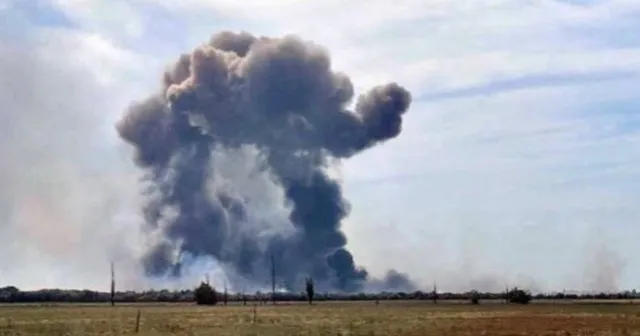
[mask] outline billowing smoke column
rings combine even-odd
[[[347,108],[354,95],[352,83],[346,75],[332,71],[328,53],[321,47],[292,36],[280,38],[255,37],[247,33],[222,32],[215,35],[208,43],[181,57],[164,75],[162,91],[132,105],[117,126],[118,134],[136,149],[136,163],[148,172],[148,203],[143,210],[147,228],[163,237],[148,251],[142,263],[149,276],[180,275],[180,259],[175,254],[188,254],[193,257],[212,257],[222,264],[229,265],[243,278],[269,284],[269,261],[274,258],[278,266],[278,276],[285,285],[294,288],[306,276],[311,276],[320,288],[348,291],[359,291],[368,279],[367,271],[356,267],[351,253],[345,248],[346,239],[339,226],[349,211],[349,204],[343,199],[340,184],[326,173],[329,162],[348,157],[398,135],[401,130],[402,116],[411,104],[411,94],[396,83],[378,86],[358,97],[354,112]],[[294,229],[290,235],[259,235],[242,227],[254,225],[255,217],[248,216],[249,199],[223,188],[212,187],[210,181],[216,179],[216,152],[231,151],[251,147],[264,159],[260,169],[271,174],[289,204],[288,222]]]

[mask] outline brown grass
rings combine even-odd
[[[336,303],[319,303],[311,307],[303,304],[282,304],[257,307],[257,322],[253,324],[253,306],[231,305],[227,307],[199,307],[192,305],[124,305],[113,308],[106,305],[55,305],[51,306],[31,305],[0,306],[0,335],[133,335],[138,308],[142,311],[139,335],[418,335],[496,335],[640,335],[640,305],[548,304],[534,304],[527,306],[484,304],[477,306],[457,304],[434,304],[423,302],[381,302],[379,306],[371,302]]]

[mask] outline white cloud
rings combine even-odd
[[[20,44],[0,43],[0,63],[3,75],[0,81],[0,100],[4,106],[0,120],[0,154],[3,158],[0,177],[0,208],[2,253],[13,256],[0,262],[0,268],[4,280],[26,288],[49,286],[100,288],[110,260],[115,259],[122,269],[131,269],[139,240],[136,234],[138,206],[137,172],[128,163],[130,154],[111,140],[115,134],[113,122],[135,93],[135,89],[125,83],[123,72],[131,72],[136,66],[132,55],[96,35],[63,29],[32,29]],[[130,271],[131,278],[122,281],[135,287],[137,273]],[[126,94],[130,88],[132,96]]]
[[[69,66],[78,68],[78,70],[85,71],[96,78],[99,83],[106,86],[120,84],[128,78],[132,72],[140,71],[144,61],[139,56],[132,52],[118,47],[101,35],[94,33],[88,33],[67,29],[45,29],[38,34],[39,46],[37,52],[44,58],[53,62],[67,62]],[[72,53],[63,52],[66,50],[73,51]]]
[[[499,79],[544,74],[573,74],[593,71],[638,70],[637,49],[621,50],[594,50],[588,37],[571,30],[613,24],[622,16],[637,13],[640,8],[635,2],[617,1],[606,1],[590,6],[578,6],[556,1],[472,1],[468,2],[403,0],[391,2],[386,1],[352,2],[322,1],[243,1],[239,2],[194,0],[185,2],[160,1],[165,8],[185,17],[193,16],[195,20],[186,20],[185,25],[189,26],[191,44],[202,42],[218,27],[214,20],[207,22],[205,13],[228,20],[242,20],[248,30],[263,34],[279,35],[289,33],[296,33],[327,47],[332,52],[335,67],[352,75],[359,91],[381,81],[394,80],[404,83],[414,91],[448,89],[468,85],[479,85]],[[137,0],[144,3],[149,0]]]
[[[141,21],[140,14],[136,10],[128,1],[116,0],[112,1],[94,0],[53,0],[50,4],[59,10],[84,29],[95,32],[109,32],[109,34],[131,39],[140,38],[144,32],[143,22]]]

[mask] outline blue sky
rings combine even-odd
[[[39,197],[42,184],[15,186],[23,196],[8,195],[0,204],[7,218],[0,252],[17,256],[0,261],[0,273],[11,282],[28,287],[53,286],[101,287],[103,262],[122,249],[122,229],[131,228],[135,174],[113,130],[113,124],[128,103],[159,87],[159,74],[167,62],[203,42],[218,30],[245,30],[258,35],[296,34],[329,48],[335,69],[349,73],[358,91],[392,79],[409,88],[415,99],[400,137],[344,163],[340,171],[353,211],[343,226],[357,261],[377,275],[392,267],[409,273],[427,289],[435,280],[442,289],[501,288],[508,282],[542,290],[582,289],[605,290],[640,287],[640,259],[635,238],[640,234],[640,90],[640,2],[628,0],[593,1],[513,0],[479,1],[411,0],[383,1],[291,0],[237,1],[223,0],[78,0],[28,1],[0,0],[0,51],[32,56],[38,70],[54,69],[47,78],[64,74],[64,81],[35,83],[46,93],[55,88],[66,91],[65,99],[37,99],[45,105],[19,105],[4,116],[11,125],[55,125],[55,113],[64,113],[69,131],[46,130],[51,157],[34,155],[33,161],[25,161],[24,154],[36,151],[36,144],[16,152],[13,143],[32,144],[34,136],[21,132],[0,148],[16,165],[2,177],[6,183],[29,179],[20,163],[55,167],[39,175],[42,183],[68,191],[69,209],[101,208],[99,220],[93,210],[81,215],[58,214],[67,224],[54,223],[46,209],[37,221],[20,210]],[[56,232],[68,233],[78,239],[64,243],[66,253],[48,237]],[[17,268],[21,261],[37,265],[46,278],[33,279],[33,270]],[[106,249],[89,236],[99,231],[115,242]],[[86,199],[86,181],[100,185],[104,192]],[[15,86],[4,83],[5,100],[15,96]],[[91,134],[92,143],[77,143],[69,138]],[[46,202],[61,202],[54,192]],[[105,212],[114,220],[104,224]],[[104,155],[95,158],[96,145]],[[83,251],[77,258],[69,251]],[[25,114],[35,119],[24,122]]]

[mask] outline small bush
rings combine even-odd
[[[213,305],[217,304],[217,294],[214,288],[207,283],[202,282],[199,287],[195,290],[194,294],[197,305]]]
[[[479,304],[479,300],[480,294],[476,291],[475,290],[470,293],[470,302],[475,305]]]
[[[315,287],[312,278],[310,278],[310,277],[306,279],[306,289],[307,299],[310,306],[313,302],[315,291]]]
[[[515,288],[509,292],[507,296],[508,301],[512,303],[523,304],[528,304],[532,300],[532,296],[529,292],[516,288]]]

